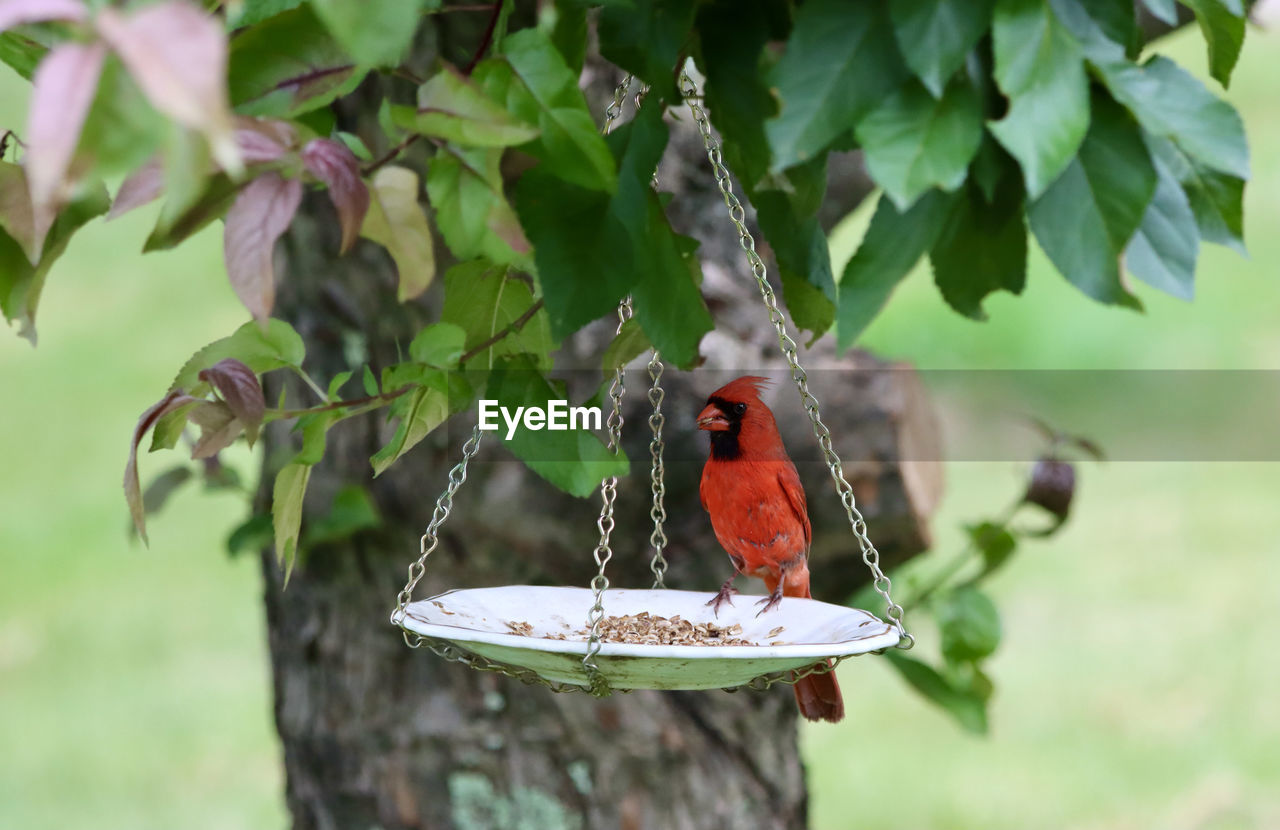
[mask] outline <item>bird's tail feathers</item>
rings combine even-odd
[[[840,689],[833,670],[822,673],[815,673],[802,678],[795,683],[794,689],[799,710],[806,719],[813,721],[839,722],[844,716],[844,706]]]

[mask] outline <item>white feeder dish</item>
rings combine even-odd
[[[644,613],[667,618],[678,616],[694,624],[712,622],[722,627],[742,626],[733,636],[759,645],[655,645],[602,642],[595,664],[613,689],[701,690],[741,686],[761,675],[804,668],[824,658],[861,654],[895,646],[900,640],[895,627],[866,612],[809,599],[784,598],[778,606],[758,616],[760,597],[742,594],[721,605],[718,617],[707,604],[713,593],[672,590],[609,589],[602,600],[606,617]],[[530,669],[545,679],[582,686],[590,685],[581,662],[587,650],[586,621],[594,593],[587,588],[518,585],[451,591],[408,605],[402,627],[423,637],[446,641],[490,660]],[[529,635],[516,634],[508,624],[529,624]],[[548,639],[559,634],[571,639]]]

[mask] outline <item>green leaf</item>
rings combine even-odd
[[[373,155],[365,144],[362,138],[354,134],[343,131],[336,131],[333,136],[342,142],[352,153],[358,159],[365,162],[369,162],[373,161]]]
[[[952,684],[936,670],[924,663],[889,649],[885,654],[891,664],[911,686],[926,698],[939,706],[950,715],[965,729],[975,734],[985,734],[988,730],[986,707],[986,697],[970,689],[964,689]]]
[[[598,23],[599,50],[604,58],[638,77],[658,95],[670,102],[677,101],[676,71],[692,27],[697,3],[690,0],[635,0],[629,5],[608,5],[601,11]]]
[[[450,413],[450,401],[448,383],[443,372],[433,371],[424,378],[425,382],[395,400],[390,409],[390,415],[400,419],[397,429],[389,443],[371,457],[375,477],[381,475],[392,463],[411,449],[433,430],[446,420]]]
[[[326,450],[328,430],[346,416],[339,410],[324,410],[301,415],[292,430],[302,434],[302,446],[292,459],[291,463],[310,465],[318,464],[323,458]]]
[[[966,189],[930,254],[936,284],[948,304],[959,313],[977,320],[987,319],[981,304],[985,297],[996,290],[1006,290],[1016,295],[1021,293],[1025,284],[1027,246],[1026,229],[1023,219],[1024,194],[1021,182],[1015,170],[1002,177],[990,202],[984,199],[979,186],[971,183]]]
[[[942,597],[936,610],[936,617],[940,630],[942,651],[947,660],[954,663],[979,660],[992,654],[998,646],[1001,636],[1001,625],[998,610],[990,598],[984,593],[974,587],[960,587]]]
[[[446,322],[439,322],[425,327],[416,335],[409,347],[409,354],[413,360],[440,368],[454,368],[465,349],[466,332],[460,326]]]
[[[188,417],[194,408],[200,404],[203,399],[193,399],[180,406],[174,408],[163,415],[158,419],[152,431],[152,441],[147,452],[156,452],[163,449],[173,449],[184,434],[188,423]]]
[[[953,209],[956,197],[935,190],[923,195],[906,213],[899,213],[889,198],[882,196],[866,233],[856,253],[847,265],[839,285],[837,320],[838,347],[843,350],[851,346],[883,307],[895,287],[912,269],[921,256],[933,246]]]
[[[1241,118],[1231,105],[1215,96],[1199,81],[1169,59],[1157,55],[1142,66],[1120,62],[1106,62],[1097,65],[1102,79],[1115,98],[1132,112],[1148,133],[1172,140],[1181,150],[1207,167],[1241,179],[1249,178],[1249,154]]]
[[[227,358],[241,361],[257,374],[285,367],[300,367],[305,355],[305,348],[302,339],[290,325],[282,320],[270,318],[265,329],[255,322],[245,323],[230,336],[217,340],[198,350],[183,366],[169,387],[170,391],[185,390],[198,395],[209,387],[197,378],[200,372]]]
[[[49,49],[49,44],[36,39],[41,34],[38,27],[21,26],[0,33],[0,60],[12,68],[23,78],[28,81],[32,80],[36,68]]]
[[[111,176],[131,172],[152,156],[172,132],[181,129],[167,124],[149,103],[117,58],[111,57],[105,62],[95,97],[85,121],[76,150],[76,166],[92,171],[97,176]],[[206,171],[203,167],[191,173],[202,176]]]
[[[1202,240],[1227,246],[1243,254],[1245,250],[1243,239],[1243,180],[1211,170],[1185,154],[1173,143],[1164,139],[1148,137],[1148,145],[1154,156],[1172,172],[1182,185],[1190,203]]]
[[[602,372],[607,377],[611,376],[615,369],[624,367],[632,361],[652,348],[637,320],[633,318],[626,321],[621,330],[610,343],[606,349],[602,361]]]
[[[1231,74],[1238,60],[1245,34],[1246,18],[1243,5],[1237,0],[1183,0],[1194,12],[1208,48],[1210,74],[1225,87],[1229,86]]]
[[[157,220],[155,227],[144,245],[144,252],[170,249],[181,243],[216,219],[224,217],[244,183],[232,181],[226,174],[219,174],[205,180],[205,188],[201,196],[186,208],[179,202],[166,201]]]
[[[226,541],[226,546],[228,554],[233,557],[245,552],[257,552],[264,549],[273,542],[274,536],[272,518],[269,514],[254,514],[234,529],[229,535]]]
[[[370,202],[360,234],[384,246],[395,263],[399,279],[398,299],[402,302],[421,295],[434,280],[436,269],[434,242],[426,214],[419,202],[419,181],[416,173],[405,167],[388,165],[375,172],[369,182]]]
[[[367,364],[363,367],[362,378],[362,386],[367,396],[372,397],[376,396],[380,392],[377,379],[374,374],[372,368]]]
[[[650,178],[666,144],[667,132],[659,107],[645,108],[634,119],[609,137],[609,147],[618,156],[619,184],[614,197],[562,182],[538,168],[524,174],[517,188],[517,211],[534,242],[538,273],[555,338],[563,337],[592,320],[609,313],[629,291],[633,296],[636,315],[653,345],[671,362],[685,367],[695,361],[698,343],[712,322],[691,272],[691,250],[688,243],[673,233],[663,213],[660,200],[650,187]]]
[[[327,105],[337,98],[354,90],[366,73],[330,34],[307,4],[270,18],[247,29],[231,40],[228,70],[228,88],[233,109],[243,114],[293,117]]]
[[[763,122],[777,113],[777,104],[763,77],[764,49],[768,41],[785,37],[789,23],[779,6],[770,3],[721,0],[702,6],[698,18],[701,53],[700,67],[706,76],[704,92],[711,121],[721,134],[735,137],[721,148],[726,163],[757,212],[756,220],[777,261],[787,308],[798,328],[812,332],[814,339],[827,330],[834,319],[835,285],[826,236],[815,215],[826,189],[826,153],[781,174],[769,174],[770,153]]]
[[[1120,281],[1119,260],[1129,240],[1138,227],[1155,190],[1157,176],[1139,129],[1122,107],[1100,93],[1092,98],[1093,122],[1078,155],[1049,189],[1028,207],[1029,225],[1041,247],[1066,279],[1096,301],[1141,309],[1141,303]]]
[[[964,182],[970,160],[974,157],[982,137],[982,115],[977,93],[967,78],[950,83],[940,100],[935,100],[919,83],[908,83],[866,116],[854,132],[864,151],[867,170],[901,210],[907,210],[921,194],[935,186],[950,193]]]
[[[437,225],[453,253],[461,260],[483,256],[495,262],[525,265],[530,246],[519,221],[504,197],[502,177],[499,168],[502,151],[498,149],[469,149],[448,145],[439,151],[430,163],[427,178],[427,191],[436,216]]]
[[[505,425],[498,433],[506,447],[536,473],[555,486],[577,497],[585,498],[593,494],[603,478],[610,476],[624,476],[629,468],[624,453],[612,454],[591,431],[584,429],[553,431],[542,429],[530,429],[521,425],[508,440]],[[510,358],[499,362],[490,376],[486,397],[494,399],[514,413],[517,407],[545,407],[551,399],[566,399],[564,390],[550,384],[526,358]]]
[[[1164,23],[1170,26],[1175,26],[1178,22],[1177,3],[1173,0],[1143,0],[1143,6],[1155,17]]]
[[[1194,293],[1194,273],[1199,251],[1199,237],[1195,216],[1182,186],[1167,166],[1157,161],[1156,168],[1158,176],[1156,190],[1139,226],[1125,251],[1125,265],[1132,274],[1149,285],[1184,300],[1191,300]]]
[[[540,131],[537,126],[523,122],[486,96],[482,90],[451,66],[446,66],[419,89],[417,110],[397,107],[392,110],[395,124],[411,131],[468,146],[485,147],[499,147],[523,144],[537,137]]]
[[[278,472],[273,486],[272,519],[277,562],[285,568],[286,584],[295,563],[301,524],[304,498],[312,467],[306,464],[290,463]]]
[[[954,2],[950,0],[897,0],[888,4],[897,44],[907,64],[934,97],[941,97],[948,81],[964,63],[966,56],[989,26],[995,0],[973,0],[969,2]]]
[[[805,345],[809,349],[835,322],[837,305],[822,290],[816,287],[801,275],[786,269],[780,269],[780,273],[786,308],[798,330],[811,332],[809,340]]]
[[[770,40],[786,38],[789,22],[784,14],[778,21],[777,8],[768,2],[741,2],[737,0],[719,0],[701,5],[697,27],[700,44],[699,68],[705,76],[703,90],[711,122],[722,136],[733,136],[733,141],[722,145],[725,160],[749,195],[770,169],[770,153],[764,122],[777,114],[778,105],[764,77],[765,47]]]
[[[422,0],[311,0],[311,5],[334,38],[361,64],[372,66],[394,66],[399,64],[406,55],[415,35],[422,12]]]
[[[346,370],[336,374],[331,380],[326,393],[328,398],[336,401],[339,397],[339,392],[344,385],[350,380],[354,373],[352,370]]]
[[[231,4],[227,7],[228,17],[228,28],[233,29],[251,26],[269,18],[302,5],[305,0],[243,0],[239,3]]]
[[[184,464],[172,467],[153,478],[147,485],[143,491],[142,496],[143,507],[146,514],[151,516],[161,511],[172,495],[186,483],[195,477],[191,466]],[[131,530],[136,531],[136,527],[131,526]]]
[[[549,320],[545,308],[537,309],[530,318],[527,314],[536,302],[527,283],[509,274],[507,269],[480,259],[453,266],[444,276],[445,298],[440,320],[459,326],[466,334],[464,348],[468,351],[476,350],[502,332],[512,329],[518,320],[525,319],[523,324],[476,354],[468,364],[470,368],[491,368],[500,356],[528,354],[539,369],[549,370],[552,364],[550,354],[554,344],[551,337]]]
[[[757,222],[777,261],[787,308],[797,328],[811,332],[813,340],[822,335],[831,325],[835,316],[836,288],[831,265],[829,243],[816,215],[826,188],[826,154],[810,162],[791,168],[782,175],[774,174],[761,181],[758,190],[748,189],[748,195],[757,212]]]
[[[1049,0],[1055,11],[1084,47],[1086,53],[1092,57],[1107,54],[1121,59],[1127,55],[1136,57],[1140,47],[1135,4],[1133,0]]]
[[[381,518],[367,490],[358,484],[347,484],[338,490],[328,511],[310,523],[305,536],[306,547],[348,539],[359,531],[378,527],[381,523]]]
[[[998,0],[993,17],[994,78],[1010,100],[1007,115],[989,125],[993,135],[1021,163],[1029,196],[1038,196],[1067,168],[1085,136],[1090,120],[1088,86],[1080,46],[1045,0]]]
[[[780,170],[814,157],[857,123],[907,77],[907,71],[897,50],[884,4],[867,0],[811,0],[801,5],[784,55],[770,74],[770,83],[781,105],[779,116],[766,122],[766,131],[772,151],[774,170]]]
[[[472,76],[491,98],[504,103],[508,112],[524,122],[538,125],[539,137],[521,149],[543,162],[542,167],[567,182],[612,193],[617,186],[613,159],[605,145],[578,85],[578,78],[546,35],[536,29],[526,29],[510,36],[504,41],[502,55],[480,63]]]
[[[1000,567],[1010,558],[1017,548],[1017,540],[1005,526],[991,522],[983,522],[965,527],[972,543],[981,553],[983,561],[983,576],[988,575]]]
[[[38,262],[33,265],[23,245],[6,233],[0,233],[0,310],[8,322],[18,324],[18,334],[35,344],[36,340],[35,317],[46,278],[50,269],[66,249],[72,235],[88,221],[106,212],[110,203],[107,192],[101,184],[84,187],[58,215],[46,236]],[[0,162],[9,171],[6,175],[10,187],[22,179],[9,163]]]
[[[571,70],[580,75],[584,66],[587,48],[588,26],[586,7],[563,3],[544,6],[540,12],[539,23],[563,57]]]

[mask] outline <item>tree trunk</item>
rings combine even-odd
[[[270,550],[262,556],[277,722],[286,764],[288,803],[296,830],[340,828],[804,828],[808,803],[791,692],[634,692],[600,700],[528,686],[494,674],[475,672],[406,646],[388,616],[468,424],[444,426],[375,481],[368,459],[391,435],[376,415],[350,420],[331,431],[325,460],[312,473],[303,522],[325,514],[340,486],[354,482],[368,487],[384,521],[380,529],[304,549],[287,588]],[[707,295],[719,327],[703,348],[716,375],[668,375],[668,503],[674,587],[711,590],[730,570],[694,494],[703,451],[691,422],[713,379],[729,371],[782,367],[767,320],[700,155],[700,143],[674,137],[663,188],[677,191],[671,215],[678,230],[701,237]],[[599,500],[581,501],[556,493],[502,451],[491,435],[464,487],[416,598],[451,587],[533,582],[585,585]],[[311,195],[283,243],[278,311],[307,342],[309,371],[323,379],[368,361],[376,370],[397,360],[416,328],[433,318],[429,303],[396,304],[394,270],[384,253],[369,246],[338,259],[338,227],[327,199]],[[937,496],[935,473],[898,464],[904,441],[925,442],[916,457],[935,460],[933,428],[909,370],[816,374],[813,383],[840,451],[886,565],[917,553],[928,544],[924,520]],[[815,594],[841,602],[867,578],[824,466],[820,466],[793,390],[776,387],[774,400],[807,487],[815,524]],[[627,443],[637,473],[621,484],[613,583],[647,586],[648,495],[642,375],[631,377]],[[565,346],[563,363],[597,369],[607,326],[591,328]],[[297,439],[277,423],[265,435],[267,471],[279,469]],[[836,362],[827,349],[807,356],[835,367],[888,369],[862,354]],[[290,399],[305,399],[307,390],[289,385]],[[271,496],[265,487],[257,499],[262,510]]]

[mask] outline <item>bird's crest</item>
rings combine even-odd
[[[721,398],[728,401],[744,401],[759,400],[759,394],[773,382],[769,378],[757,376],[743,376],[732,381],[712,393],[711,398]]]

